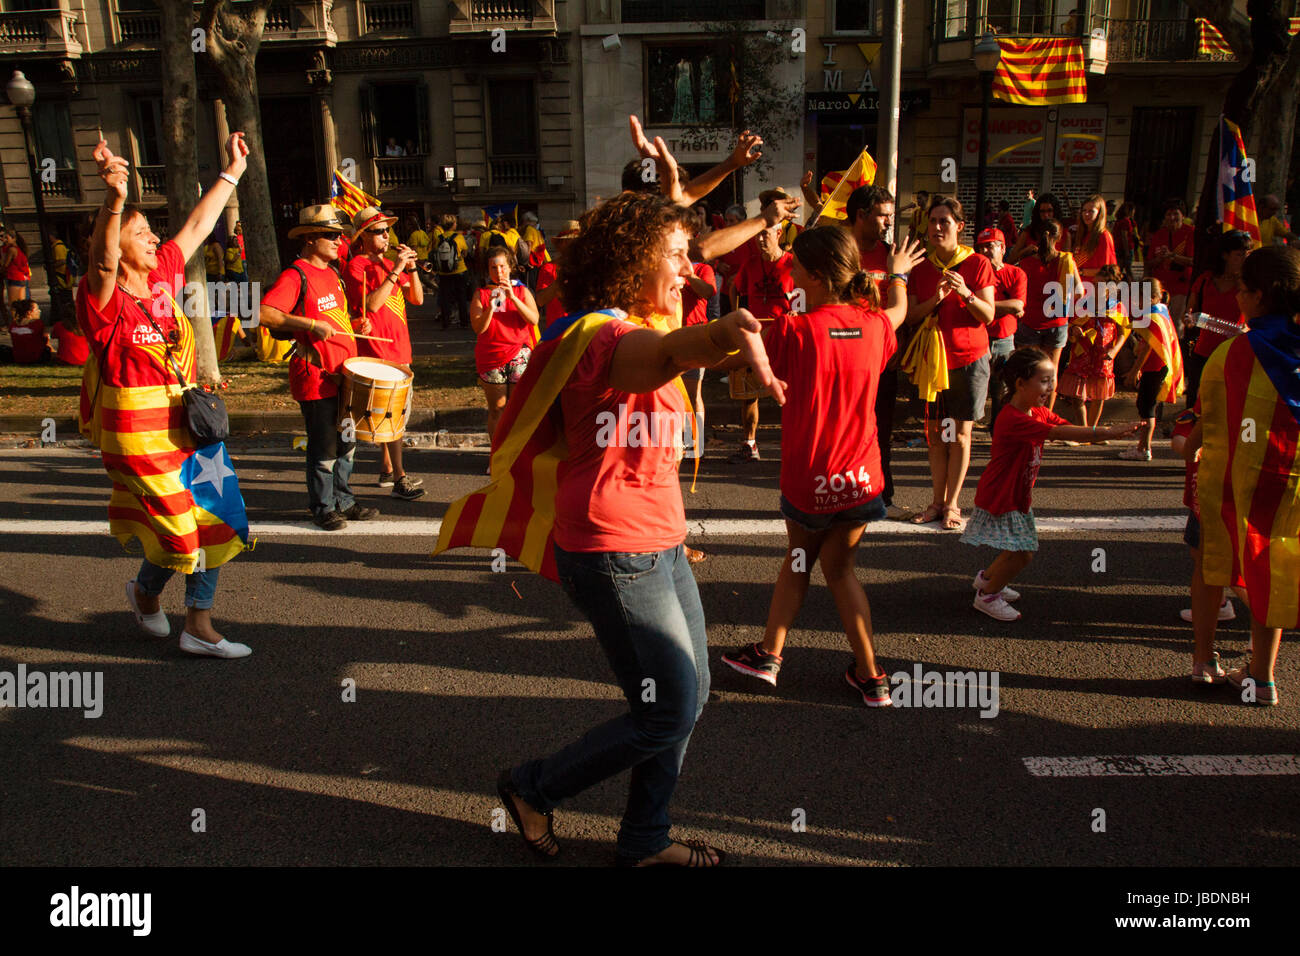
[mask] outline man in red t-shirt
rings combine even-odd
[[[1169,309],[1176,328],[1180,329],[1186,305],[1186,297],[1189,290],[1194,250],[1194,227],[1182,224],[1185,206],[1181,200],[1171,200],[1165,204],[1165,213],[1161,228],[1148,234],[1147,243],[1147,266],[1164,287],[1169,296]]]
[[[978,234],[975,251],[986,257],[994,271],[994,321],[987,331],[990,341],[990,389],[992,399],[989,426],[991,430],[1006,399],[1006,391],[1001,379],[1001,369],[1015,348],[1014,339],[1018,318],[1023,315],[1027,291],[1027,275],[1018,265],[1005,264],[1003,259],[1007,245],[1006,238],[1000,229],[987,229]]]
[[[74,366],[84,366],[90,355],[90,348],[87,339],[77,329],[75,316],[70,316],[55,324],[51,332],[57,343],[54,352],[55,359],[62,364]]]
[[[330,206],[317,204],[300,210],[299,225],[289,231],[289,237],[303,240],[302,256],[283,272],[261,300],[260,322],[273,332],[280,330],[291,332],[296,344],[290,367],[291,394],[300,404],[307,431],[307,484],[313,520],[321,528],[330,532],[346,526],[347,519],[365,520],[378,516],[378,510],[358,504],[349,485],[356,443],[344,441],[338,430],[338,374],[345,360],[358,354],[343,284],[331,266],[338,258],[340,244],[345,241],[343,226]],[[368,319],[358,321],[356,329],[365,335],[371,327]]]
[[[383,215],[377,208],[365,207],[353,217],[353,229],[357,244],[357,253],[348,262],[342,273],[351,314],[365,315],[376,338],[357,340],[357,354],[394,362],[411,372],[412,352],[405,305],[422,305],[424,300],[423,284],[415,279],[417,255],[414,249],[402,244],[395,251],[395,262],[383,256],[389,245],[389,227],[397,218]],[[381,463],[379,487],[392,487],[391,496],[413,501],[423,495],[422,480],[406,475],[402,461],[402,438],[381,445]]]
[[[775,226],[764,228],[757,236],[759,254],[746,260],[735,277],[734,288],[739,300],[739,307],[748,309],[758,320],[767,321],[787,313],[790,308],[790,296],[795,292],[791,271],[793,255],[781,249],[780,242],[782,227],[779,223]],[[745,431],[745,437],[736,453],[731,457],[734,462],[760,461],[756,440],[759,417],[758,399],[742,399],[741,423]],[[740,376],[746,373],[744,369],[732,373]]]
[[[40,316],[40,310],[35,300],[23,299],[11,303],[11,321],[9,325],[9,331],[13,347],[13,361],[17,364],[35,364],[48,360],[50,353],[48,335]]]

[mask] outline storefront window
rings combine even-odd
[[[648,123],[653,126],[712,124],[729,114],[732,73],[730,62],[719,46],[710,44],[651,46],[647,52]]]

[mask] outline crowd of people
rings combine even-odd
[[[967,215],[955,196],[927,196],[912,214],[910,236],[894,241],[895,197],[881,185],[859,186],[845,204],[846,221],[793,226],[802,201],[777,189],[761,194],[757,216],[735,206],[716,219],[704,200],[714,188],[758,157],[763,140],[747,132],[724,164],[688,179],[661,138],[649,141],[631,117],[633,148],[621,191],[546,238],[535,218],[485,220],[477,230],[451,216],[396,238],[394,217],[369,207],[345,222],[328,204],[304,208],[289,235],[301,252],[262,296],[260,321],[270,335],[295,341],[288,377],[308,430],[306,480],[313,520],[326,531],[377,515],[350,488],[356,445],[338,426],[340,366],[359,354],[412,370],[406,308],[424,302],[424,273],[434,275],[443,325],[456,318],[476,333],[475,368],[486,399],[493,450],[487,486],[449,507],[437,550],[482,543],[480,515],[509,554],[559,583],[590,622],[630,708],[557,751],[502,770],[496,789],[530,850],[548,860],[559,853],[554,808],[597,783],[630,768],[629,799],[616,844],[619,864],[709,866],[725,862],[724,849],[672,840],[668,807],[710,680],[704,612],[691,566],[679,469],[687,444],[701,449],[702,373],[726,373],[746,427],[735,460],[756,460],[757,396],[768,395],[781,409],[780,511],[789,535],[762,639],[721,654],[733,671],[776,685],[789,633],[820,563],[854,657],[842,677],[867,707],[891,706],[889,682],[876,656],[869,603],[854,570],[867,525],[886,516],[893,494],[889,448],[902,377],[924,398],[932,499],[912,520],[964,531],[962,541],[998,552],[987,565],[973,561],[972,608],[1002,622],[1020,618],[1012,584],[1039,548],[1031,498],[1046,441],[1105,442],[1135,434],[1149,458],[1157,403],[1177,400],[1184,379],[1177,326],[1184,316],[1219,315],[1226,324],[1201,344],[1195,398],[1176,423],[1175,448],[1187,461],[1185,540],[1194,553],[1192,681],[1251,689],[1254,703],[1278,703],[1273,675],[1282,629],[1300,622],[1300,251],[1275,245],[1253,250],[1233,232],[1218,239],[1214,267],[1203,276],[1188,277],[1193,241],[1176,202],[1146,243],[1153,300],[1139,315],[1099,285],[1129,275],[1102,196],[1088,197],[1072,225],[1052,195],[1034,197],[1013,240],[1014,222],[984,222],[966,246]],[[94,153],[107,187],[77,294],[77,321],[93,352],[84,377],[80,414],[114,485],[109,528],[122,540],[144,540],[146,558],[125,596],[142,629],[158,637],[170,632],[158,598],[174,572],[186,574],[185,652],[221,658],[247,657],[252,648],[223,638],[212,622],[219,561],[198,559],[213,531],[181,483],[183,462],[193,451],[184,384],[195,379],[193,332],[175,300],[185,263],[211,232],[246,164],[247,146],[233,133],[222,174],[168,243],[126,199],[126,164],[101,142]],[[1214,650],[1214,624],[1232,612],[1230,587],[1249,607],[1252,655],[1242,667],[1226,672]],[[1104,427],[1101,404],[1115,395],[1115,361],[1131,339],[1139,420]],[[992,444],[966,521],[958,503],[972,455],[972,431],[992,397]],[[383,481],[402,499],[424,493],[394,441],[381,446]],[[637,417],[658,425],[634,442],[625,423]],[[1261,424],[1261,440],[1241,441],[1244,415]],[[166,418],[166,441],[139,430]],[[644,183],[644,160],[656,165],[656,181]]]

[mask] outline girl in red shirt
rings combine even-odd
[[[1115,395],[1113,363],[1128,336],[1127,323],[1122,306],[1110,292],[1105,303],[1098,302],[1097,315],[1083,317],[1069,325],[1070,353],[1067,367],[1061,376],[1058,393],[1081,406],[1082,425],[1095,425],[1099,423],[1105,401]],[[1108,265],[1101,268],[1096,277],[1098,283],[1117,283],[1122,279],[1118,265]]]
[[[1118,264],[1113,237],[1107,227],[1107,206],[1104,198],[1099,194],[1093,194],[1086,199],[1080,208],[1078,224],[1075,228],[1074,247],[1074,257],[1080,274],[1086,280],[1094,279],[1102,267]]]
[[[0,236],[0,266],[4,269],[7,291],[7,302],[14,302],[29,298],[31,273],[25,245],[20,235],[13,230],[5,230]]]
[[[856,552],[867,522],[885,517],[880,450],[874,410],[881,373],[897,347],[895,332],[907,313],[906,276],[924,256],[923,248],[909,240],[889,258],[888,309],[882,312],[877,284],[860,267],[857,245],[845,229],[826,225],[802,233],[794,242],[792,273],[797,287],[805,290],[808,313],[779,316],[763,336],[774,376],[784,381],[791,398],[782,411],[781,511],[786,520],[789,547],[775,586],[763,640],[723,655],[723,661],[735,670],[775,685],[785,639],[809,588],[812,561],[819,561],[836,604],[855,660],[844,673],[845,681],[872,707],[891,706],[889,679],[878,667],[872,644],[869,602],[855,574]]]
[[[1063,238],[1060,223],[1046,220],[1039,228],[1036,254],[1021,260],[1020,265],[1027,277],[1027,296],[1023,315],[1019,320],[1015,336],[1016,347],[1032,346],[1042,348],[1058,365],[1068,339],[1068,314],[1074,310],[1067,307],[1066,297],[1082,293],[1082,281],[1071,253],[1058,250],[1058,242]],[[1054,392],[1048,404],[1049,409],[1054,407],[1055,397]]]
[[[470,314],[471,326],[478,337],[475,348],[476,367],[487,405],[487,427],[489,436],[493,435],[513,387],[523,375],[536,339],[540,313],[532,294],[523,283],[510,279],[516,264],[513,254],[506,247],[490,247],[486,264],[488,284],[479,290],[471,303]]]
[[[1189,317],[1197,313],[1204,313],[1244,328],[1245,320],[1236,299],[1239,281],[1244,263],[1252,242],[1250,235],[1240,230],[1223,234],[1218,243],[1210,269],[1198,276],[1192,283],[1187,300],[1187,312]],[[1202,370],[1215,349],[1230,336],[1210,329],[1199,329],[1194,347],[1187,357],[1185,368],[1188,409],[1195,405]]]
[[[1013,353],[1003,368],[1003,380],[1013,395],[994,424],[991,457],[980,478],[976,492],[975,509],[961,540],[967,544],[992,546],[1001,552],[987,568],[976,573],[974,608],[998,620],[1015,621],[1022,615],[1008,603],[1018,599],[1020,594],[1007,586],[1030,562],[1039,544],[1030,500],[1041,462],[1043,445],[1046,440],[1071,440],[1083,442],[1123,437],[1140,429],[1142,422],[1111,426],[1105,429],[1071,425],[1045,407],[1054,390],[1055,364],[1044,350],[1028,346]]]

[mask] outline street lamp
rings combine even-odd
[[[36,89],[21,71],[15,71],[6,88],[9,102],[16,108],[23,128],[28,161],[29,175],[34,198],[37,220],[44,260],[44,265],[51,302],[51,319],[55,321],[63,317],[56,313],[59,305],[56,295],[58,287],[53,271],[53,257],[46,225],[45,211],[38,170],[32,120],[32,107],[36,98]]]
[[[975,216],[975,236],[981,231],[986,194],[989,113],[993,78],[1001,56],[1001,49],[995,34],[986,32],[973,49],[973,59],[980,77],[981,89],[981,113],[977,178],[977,192]]]

